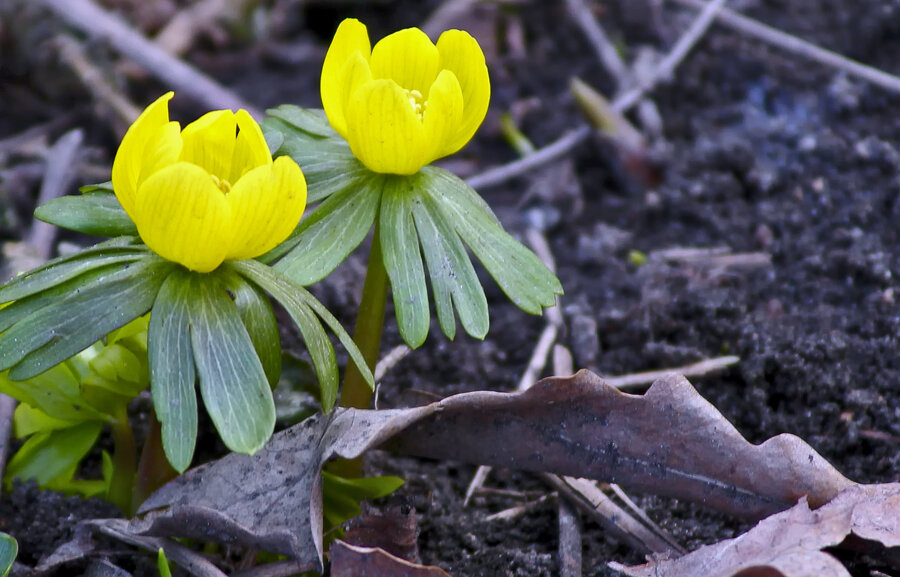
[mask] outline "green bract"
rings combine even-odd
[[[0,577],[6,577],[9,573],[18,554],[18,545],[15,539],[6,533],[0,533]]]
[[[279,259],[273,267],[304,286],[328,276],[365,238],[376,221],[384,264],[390,279],[399,330],[406,343],[415,348],[425,342],[430,324],[429,302],[426,285],[426,266],[439,323],[444,334],[454,339],[457,317],[468,335],[482,339],[490,327],[486,297],[466,250],[470,250],[511,300],[522,310],[535,315],[555,303],[555,296],[562,293],[561,283],[534,254],[506,232],[483,199],[461,179],[439,168],[428,165],[413,175],[378,174],[367,169],[352,153],[347,143],[333,130],[322,112],[287,105],[268,111],[269,116],[261,125],[271,148],[278,154],[291,156],[303,169],[308,184],[308,201],[320,203],[299,225],[290,238],[260,259],[267,263]]]
[[[332,408],[338,390],[338,366],[323,321],[345,346],[371,386],[373,379],[348,335],[330,313],[302,287],[264,265],[251,260],[226,262],[211,273],[196,273],[154,254],[135,237],[121,236],[71,256],[59,257],[0,286],[0,303],[11,303],[0,310],[0,370],[8,370],[9,383],[37,377],[133,320],[151,311],[148,346],[152,395],[167,458],[176,470],[183,471],[190,465],[196,440],[198,411],[194,386],[198,381],[203,402],[225,445],[237,452],[252,453],[261,448],[274,430],[275,412],[271,389],[280,376],[281,350],[278,329],[267,293],[280,302],[294,320],[307,346],[319,380],[324,410]],[[77,211],[58,211],[59,203],[39,211],[45,220],[83,231],[121,232],[126,223],[118,215],[109,193],[98,190],[65,201]]]
[[[147,357],[147,317],[142,317],[109,334],[104,341],[95,343],[83,351],[46,371],[23,381],[12,380],[6,373],[0,374],[0,391],[20,401],[14,416],[14,431],[17,438],[27,440],[12,457],[5,471],[4,485],[7,489],[14,478],[33,479],[43,488],[104,498],[116,504],[125,512],[130,512],[136,461],[134,444],[127,411],[128,403],[150,384]],[[103,452],[103,480],[75,479],[75,473],[79,463],[94,445],[104,425],[110,426],[115,444],[114,458]]]

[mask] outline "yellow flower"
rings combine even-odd
[[[378,173],[414,174],[423,166],[459,150],[469,141],[485,117],[490,97],[490,83],[483,53],[476,40],[464,31],[448,30],[441,35],[436,45],[418,28],[403,29],[386,37],[371,48],[366,26],[354,19],[345,19],[339,27],[323,63],[320,89],[323,106],[332,127],[347,140],[354,155],[370,169]]]
[[[181,130],[178,122],[169,122],[168,103],[174,93],[169,92],[147,107],[125,134],[113,163],[112,180],[114,191],[125,211],[134,222],[144,243],[160,256],[198,272],[211,272],[224,261],[252,258],[267,252],[283,241],[295,228],[305,208],[307,192],[305,179],[298,165],[286,156],[273,161],[259,125],[245,110],[222,110],[208,113]]]

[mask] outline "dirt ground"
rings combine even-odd
[[[571,349],[576,367],[613,375],[677,366],[726,354],[741,357],[733,368],[691,382],[753,443],[787,431],[801,437],[849,478],[866,483],[900,480],[900,312],[896,294],[900,265],[900,96],[714,25],[671,79],[653,92],[663,131],[647,148],[656,181],[642,179],[601,136],[593,137],[563,161],[481,192],[510,230],[520,234],[526,225],[543,225],[566,292],[561,302],[567,327],[561,342]],[[492,111],[475,141],[445,165],[465,177],[517,157],[498,129],[500,113],[510,111],[523,132],[539,147],[584,122],[568,88],[573,75],[608,93],[615,85],[561,2],[526,1],[479,9],[460,19],[484,44],[492,77]],[[512,521],[488,521],[485,516],[549,492],[536,478],[512,471],[494,471],[486,486],[512,492],[483,492],[465,509],[461,503],[475,467],[377,454],[369,460],[370,472],[402,475],[408,483],[401,491],[417,509],[421,558],[456,577],[557,575],[557,501],[548,498]],[[285,8],[271,37],[262,40],[234,21],[201,38],[185,57],[260,108],[288,102],[317,107],[319,66],[333,27],[345,16],[360,16],[375,39],[398,28],[421,24],[439,1],[387,0],[378,2],[275,2]],[[90,162],[83,183],[112,162],[119,125],[59,57],[53,39],[67,27],[33,3],[13,2],[20,9],[0,8],[0,142],[44,122],[51,142],[73,126],[86,129]],[[528,361],[545,321],[519,312],[486,277],[492,329],[483,343],[461,336],[449,343],[435,328],[424,346],[399,363],[383,381],[381,406],[397,405],[418,391],[442,395],[481,389],[512,390]],[[744,0],[727,3],[746,15],[890,73],[900,74],[900,3],[889,0]],[[22,563],[32,564],[65,536],[76,518],[108,514],[21,485],[0,500],[0,528],[19,538]],[[669,48],[697,14],[667,2],[610,0],[592,3],[603,25],[629,59],[643,46]],[[23,238],[41,178],[40,157],[0,147],[0,192],[5,209],[0,230],[7,241]],[[689,549],[736,535],[748,526],[694,506],[649,496],[634,495],[650,516]],[[313,290],[350,327],[361,285],[364,251]],[[585,521],[584,576],[615,575],[606,562],[639,563],[642,557]],[[87,42],[88,53],[135,103],[144,103],[168,88],[152,78],[128,76],[103,43]],[[677,259],[665,251],[676,248],[723,249],[736,258]],[[186,118],[203,110],[183,99],[174,112]],[[870,575],[874,567],[862,559],[851,564],[854,575]],[[396,328],[387,326],[385,348],[401,343]],[[107,2],[136,17],[128,2]]]

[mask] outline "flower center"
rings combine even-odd
[[[216,175],[210,174],[211,178],[214,183],[223,193],[227,195],[231,189],[231,185],[229,181],[225,179],[219,179]]]
[[[415,90],[405,90],[406,94],[409,100],[411,106],[421,121],[422,120],[427,106],[427,102],[419,91]]]

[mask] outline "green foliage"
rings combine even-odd
[[[323,471],[322,476],[323,528],[326,533],[338,527],[346,521],[361,514],[360,501],[385,497],[394,492],[404,484],[404,479],[392,476],[368,477],[349,479]]]
[[[332,331],[344,347],[370,387],[374,389],[374,380],[361,354],[351,338],[330,312],[305,289],[279,272],[256,261],[247,260],[228,263],[225,267],[226,271],[230,269],[263,290],[277,300],[289,314],[299,330],[312,360],[322,395],[321,401],[325,412],[330,411],[336,399],[338,387],[338,368],[333,348],[329,339],[322,326],[322,321]]]
[[[173,577],[163,548],[161,546],[158,550],[157,561],[157,566],[160,577]]]
[[[38,207],[35,211],[35,217],[43,221],[60,227],[94,236],[113,237],[126,235],[133,236],[138,234],[136,226],[125,212],[112,190],[111,184],[105,184],[82,187],[80,196],[66,196],[54,199]]]
[[[455,338],[457,314],[465,332],[482,340],[489,329],[489,305],[466,249],[478,259],[508,297],[521,309],[534,315],[555,304],[555,296],[562,293],[561,283],[534,254],[505,231],[486,203],[459,178],[439,168],[428,166],[412,176],[372,174],[354,157],[346,142],[332,130],[321,111],[304,110],[294,106],[283,106],[269,111],[262,127],[271,143],[280,145],[276,153],[290,156],[302,166],[308,182],[310,202],[321,202],[302,222],[289,240],[260,259],[268,263],[280,258],[274,267],[303,286],[326,277],[365,239],[377,218],[384,264],[389,276],[399,331],[408,345],[416,348],[424,342],[431,324],[425,272],[427,268],[436,313],[443,333],[450,339]]]
[[[97,342],[78,354],[27,380],[13,380],[7,372],[0,374],[0,391],[20,401],[14,416],[14,432],[17,438],[27,439],[11,459],[5,471],[4,483],[7,490],[13,478],[34,479],[40,487],[86,496],[97,496],[109,499],[126,510],[129,504],[110,494],[111,485],[116,475],[128,478],[134,474],[134,470],[116,471],[116,463],[104,453],[104,478],[100,480],[84,480],[75,478],[79,464],[95,444],[105,424],[116,430],[129,427],[127,419],[127,404],[150,384],[146,345],[147,318],[140,318],[106,336],[105,342]],[[117,445],[115,450],[134,453],[134,446]]]
[[[333,346],[322,325],[323,320],[359,363],[361,357],[349,336],[329,312],[305,290],[264,266],[265,272],[228,263],[209,274],[195,273],[157,256],[132,237],[118,237],[71,256],[57,258],[0,286],[0,319],[0,368],[7,391],[47,414],[40,418],[28,413],[32,428],[47,434],[40,444],[56,446],[64,436],[48,432],[88,421],[115,425],[123,420],[124,405],[111,399],[134,397],[152,378],[154,407],[162,426],[163,448],[174,469],[184,472],[192,460],[197,433],[198,409],[194,385],[198,382],[203,402],[225,444],[235,452],[252,453],[262,447],[274,430],[275,411],[271,390],[281,374],[281,346],[276,319],[267,292],[285,304],[308,346],[322,393],[322,405],[327,411],[334,405],[338,384],[338,368]],[[148,335],[137,343],[121,337],[124,325],[153,309]],[[80,352],[109,333],[111,346],[93,352],[91,370],[86,370]],[[125,489],[116,489],[124,500]],[[87,195],[108,194],[97,190]]]
[[[6,577],[9,573],[18,554],[18,545],[16,539],[5,533],[0,533],[0,577]]]

